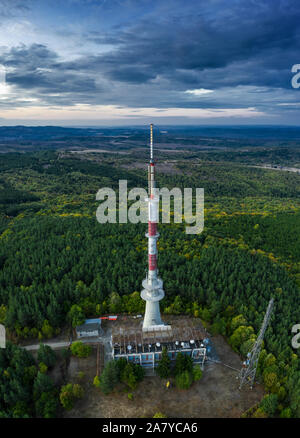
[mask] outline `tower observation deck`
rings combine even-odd
[[[162,279],[158,277],[157,260],[157,240],[159,236],[157,229],[157,224],[159,220],[159,197],[156,192],[155,177],[155,165],[153,157],[153,126],[151,123],[150,128],[150,162],[148,166],[148,196],[146,200],[148,204],[148,233],[145,234],[148,239],[148,272],[146,277],[142,283],[143,289],[141,293],[142,299],[146,301],[146,306],[143,324],[143,331],[151,331],[154,327],[161,326],[162,329],[164,325],[161,319],[159,301],[163,299],[165,294],[163,288],[163,283]]]

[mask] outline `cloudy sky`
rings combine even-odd
[[[24,124],[91,125],[134,125],[152,122],[163,124],[300,124],[300,90],[292,87],[292,66],[300,63],[300,0],[0,0],[0,125]]]

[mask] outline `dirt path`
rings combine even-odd
[[[268,170],[283,171],[291,172],[300,174],[300,168],[292,167],[280,166],[274,167],[270,165],[266,164],[267,165],[254,165],[249,167],[252,167],[266,169]]]
[[[64,341],[60,341],[62,342],[41,342],[45,345],[46,345],[50,346],[53,349],[59,349],[70,346],[70,342]],[[39,349],[40,343],[36,343],[38,344],[26,345],[28,346],[23,346],[23,348],[30,351],[34,351]]]

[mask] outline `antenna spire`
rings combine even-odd
[[[150,127],[150,161],[152,164],[153,160],[153,125],[151,122]]]

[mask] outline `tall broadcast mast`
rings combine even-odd
[[[274,300],[272,297],[269,302],[268,306],[263,322],[262,326],[256,341],[251,351],[247,356],[247,360],[243,364],[243,366],[237,378],[240,380],[240,390],[244,384],[250,384],[251,390],[253,386],[255,379],[259,358],[265,333],[271,318],[272,313],[274,305]]]
[[[150,162],[148,166],[148,197],[146,200],[148,204],[148,233],[145,234],[148,239],[148,272],[146,278],[142,281],[143,288],[141,295],[142,299],[146,301],[146,306],[143,324],[143,330],[148,331],[157,326],[162,326],[163,324],[160,313],[159,301],[164,298],[163,281],[158,277],[157,262],[157,240],[159,236],[157,229],[157,224],[159,220],[159,197],[156,192],[155,188],[155,165],[153,157],[153,123],[150,126]]]

